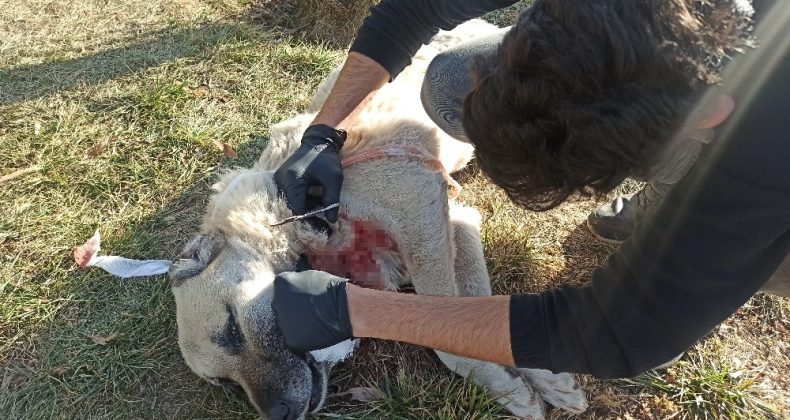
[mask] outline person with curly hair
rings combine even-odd
[[[597,209],[587,221],[595,235],[621,246],[584,286],[559,288],[536,294],[466,298],[403,295],[360,288],[321,272],[284,273],[275,278],[274,310],[287,344],[297,352],[323,348],[353,336],[399,340],[506,365],[592,374],[604,378],[633,376],[672,359],[721,322],[760,289],[790,296],[790,174],[785,163],[790,155],[790,129],[784,118],[790,103],[790,42],[782,31],[790,22],[790,4],[766,0],[750,4],[742,0],[536,0],[507,32],[460,45],[437,56],[428,69],[422,91],[424,108],[441,129],[459,140],[472,142],[480,169],[518,205],[536,212],[553,208],[575,195],[601,197],[629,177],[648,182],[643,190]],[[397,76],[420,46],[439,31],[515,2],[511,0],[385,0],[374,7],[359,32],[335,86],[298,149],[274,176],[295,213],[307,212],[307,188],[322,185],[324,205],[336,203],[342,183],[342,172],[335,148],[342,148],[343,128],[352,125],[356,110],[383,84]]]

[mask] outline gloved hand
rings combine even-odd
[[[304,352],[325,348],[353,337],[348,310],[345,280],[322,271],[306,271],[298,273],[292,272],[282,273],[275,277],[272,307],[280,329],[288,347],[297,352]]]
[[[308,204],[308,188],[315,186],[321,186],[323,191],[321,201],[323,207],[338,203],[343,180],[342,166],[339,152],[346,138],[346,132],[342,130],[337,130],[326,125],[321,124],[308,127],[303,136],[300,147],[275,171],[274,178],[279,190],[285,194],[288,205],[297,216],[312,210]],[[334,223],[338,218],[338,207],[325,212],[325,216],[329,222]]]

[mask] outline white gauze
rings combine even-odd
[[[168,260],[138,260],[130,259],[118,256],[99,256],[100,246],[100,235],[98,231],[87,241],[82,245],[74,248],[73,253],[75,262],[82,268],[92,266],[96,266],[113,275],[123,278],[153,276],[167,273],[172,262]]]
[[[339,363],[352,355],[358,340],[346,340],[327,348],[311,351],[310,353],[317,362]]]

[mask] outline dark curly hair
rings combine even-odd
[[[610,191],[628,176],[640,171],[679,128],[701,88],[717,81],[722,60],[748,43],[751,9],[734,0],[538,0],[521,15],[494,55],[478,58],[472,68],[473,86],[464,101],[462,121],[466,133],[476,148],[476,156],[483,172],[505,191],[514,202],[528,209],[545,210],[557,206],[573,194],[600,195]]]

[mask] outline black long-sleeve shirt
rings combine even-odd
[[[383,0],[371,9],[371,13],[364,21],[350,50],[365,55],[378,63],[387,70],[393,79],[410,63],[420,46],[427,43],[440,29],[449,30],[462,23],[473,18],[479,17],[488,12],[514,4],[518,0]]]
[[[514,358],[518,366],[593,374],[599,377],[631,377],[666,361],[679,354],[745,303],[766,281],[790,252],[790,126],[786,121],[790,99],[790,51],[778,40],[762,40],[763,61],[744,73],[755,76],[736,88],[736,111],[718,130],[720,134],[688,175],[672,189],[651,219],[644,222],[584,287],[565,287],[538,294],[512,295],[510,307],[510,330]],[[449,29],[468,19],[515,2],[508,0],[418,0],[409,1],[385,0],[375,7],[361,28],[351,50],[367,55],[385,67],[393,78],[408,64],[415,51],[440,29]],[[759,80],[761,71],[766,75],[756,92],[748,92]],[[756,9],[765,9],[774,1],[764,1]],[[785,15],[782,27],[790,23]]]

